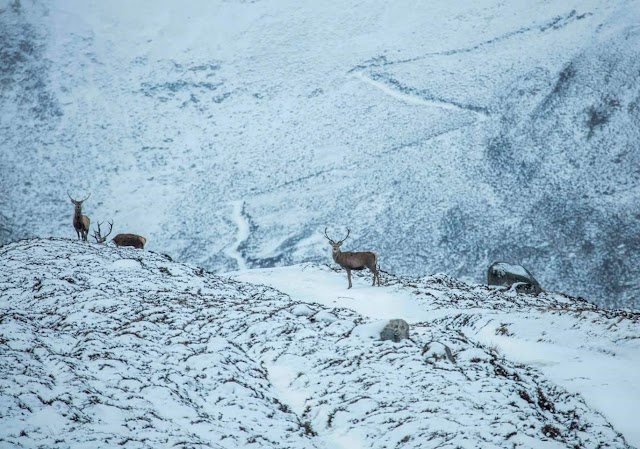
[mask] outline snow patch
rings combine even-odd
[[[504,275],[507,273],[512,273],[526,278],[530,278],[531,276],[522,266],[502,262],[494,265],[493,268],[498,274]]]
[[[139,270],[142,268],[141,264],[138,260],[130,259],[120,259],[115,261],[111,265],[112,269],[119,270]]]
[[[291,313],[296,316],[309,316],[313,315],[316,311],[304,304],[298,304],[291,309]]]
[[[351,333],[352,336],[363,339],[380,339],[380,335],[385,327],[389,322],[389,320],[380,320],[369,323],[356,326]]]
[[[328,322],[328,323],[336,321],[338,318],[332,313],[324,310],[317,313],[313,316],[313,318],[319,321]]]
[[[231,219],[237,228],[237,232],[235,240],[233,244],[224,251],[228,256],[236,261],[239,270],[243,270],[247,269],[247,265],[240,247],[248,238],[250,234],[250,226],[244,214],[245,201],[241,200],[237,200],[230,203],[232,207]]]

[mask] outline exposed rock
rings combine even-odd
[[[487,272],[487,281],[488,285],[494,285],[512,287],[519,293],[538,294],[542,292],[542,288],[538,282],[528,270],[522,266],[503,262],[493,262],[490,266]]]
[[[409,325],[405,320],[401,319],[391,319],[388,323],[383,329],[380,334],[380,339],[384,341],[385,340],[391,340],[395,342],[399,342],[400,340],[409,338]]]

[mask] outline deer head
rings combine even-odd
[[[81,208],[83,202],[87,200],[91,195],[91,192],[85,199],[81,200],[76,200],[72,198],[68,192],[67,193],[68,195],[71,200],[72,204],[77,208]]]
[[[103,236],[101,234],[101,230],[100,226],[104,222],[98,223],[98,228],[97,232],[94,228],[94,232],[93,236],[98,244],[100,244],[104,243],[109,235],[111,234],[113,225],[113,221],[109,221],[108,223],[109,225],[109,229],[107,234]]]
[[[324,236],[326,237],[332,247],[332,251],[334,255],[340,253],[340,248],[344,241],[349,237],[350,233],[350,229],[348,227],[347,230],[347,234],[343,239],[336,242],[327,235],[327,228],[325,228]]]

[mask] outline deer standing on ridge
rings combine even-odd
[[[341,240],[336,242],[327,235],[327,229],[326,227],[324,235],[332,246],[332,256],[334,261],[339,265],[346,270],[348,275],[349,289],[352,288],[352,279],[351,270],[361,270],[368,268],[374,275],[372,286],[376,285],[380,286],[380,278],[379,271],[377,266],[378,256],[375,252],[341,252],[340,247],[349,236],[351,230],[347,227],[347,235]]]
[[[90,220],[88,216],[82,214],[82,203],[90,197],[91,193],[84,199],[79,201],[73,199],[67,191],[68,195],[75,207],[73,219],[73,225],[78,235],[78,239],[82,238],[83,241],[87,241],[87,236],[89,231],[90,225]]]

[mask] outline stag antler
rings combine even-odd
[[[113,224],[113,220],[108,222],[110,228],[107,234],[104,236],[101,235],[101,231],[100,227],[103,222],[98,223],[98,231],[96,232],[94,228],[94,235],[93,235],[97,243],[104,243],[112,231]]]
[[[325,228],[324,235],[329,241],[330,243],[335,244],[335,240],[334,242],[327,234],[327,228]]]
[[[67,194],[72,201],[82,203],[88,199],[91,195],[91,193],[89,193],[89,194],[85,199],[78,201],[72,198],[68,191],[67,190]]]
[[[350,233],[350,229],[348,227],[347,229],[347,235],[343,239],[339,241],[340,245],[342,243],[349,237]]]

